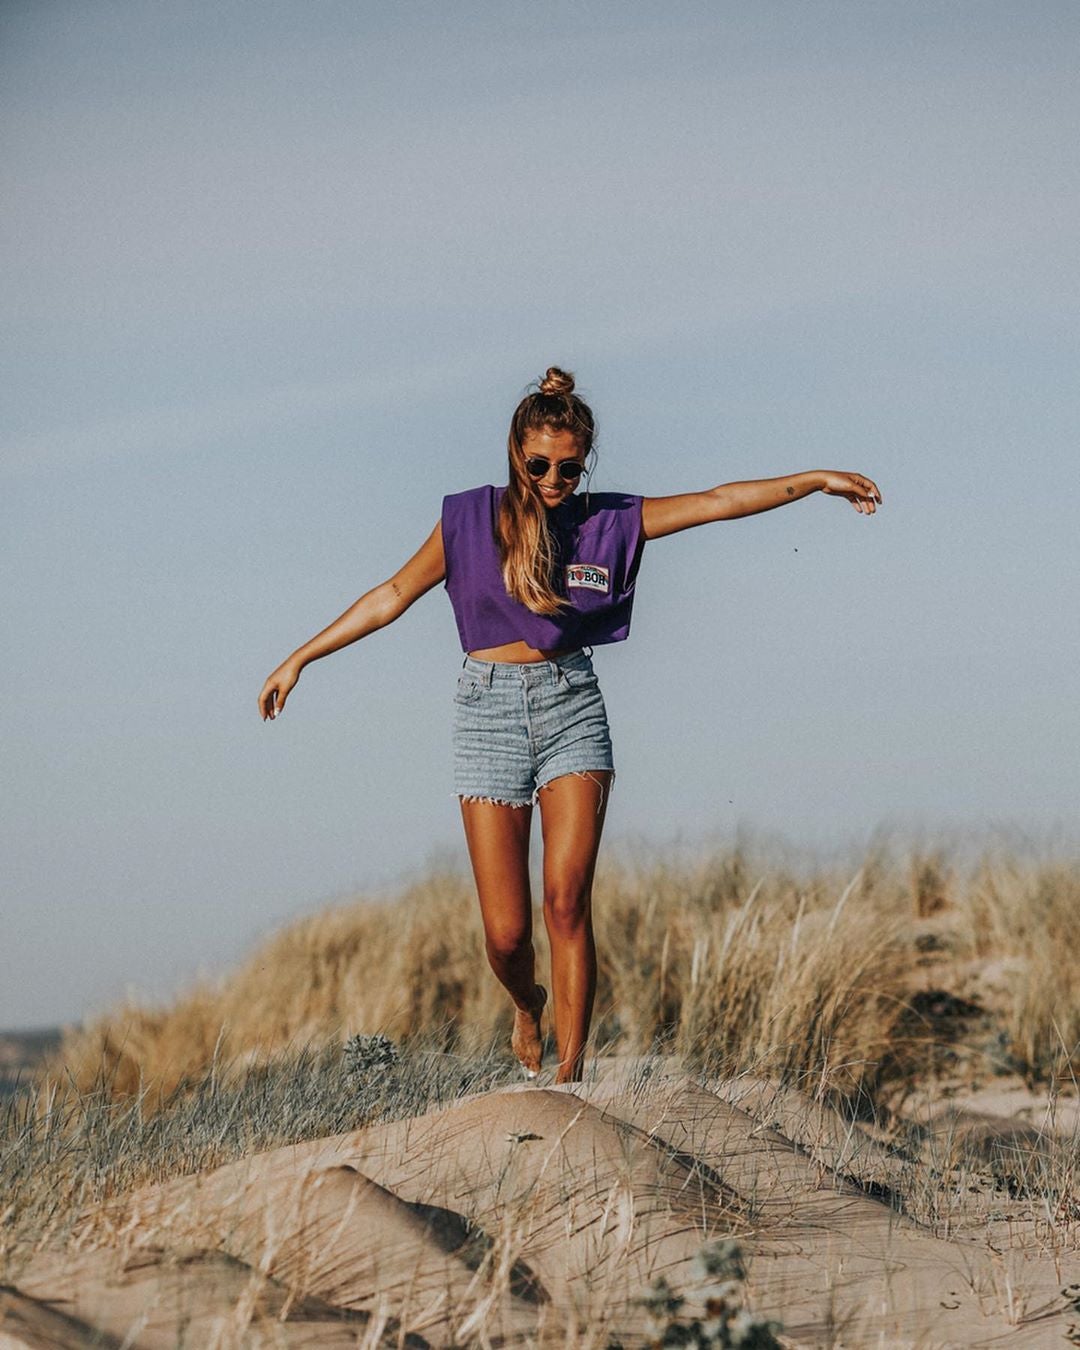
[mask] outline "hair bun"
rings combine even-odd
[[[544,395],[551,396],[567,396],[573,393],[575,383],[573,375],[556,367],[552,367],[547,370],[544,378],[539,382],[539,392]]]

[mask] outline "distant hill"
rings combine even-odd
[[[0,1098],[13,1095],[20,1080],[25,1083],[28,1071],[40,1061],[44,1056],[58,1047],[61,1039],[61,1027],[52,1027],[17,1031],[0,1031]]]

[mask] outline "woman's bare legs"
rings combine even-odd
[[[596,986],[596,957],[591,914],[592,883],[613,772],[597,770],[584,774],[567,774],[552,781],[539,792],[544,844],[544,917],[550,943],[555,1029],[559,1058],[556,1081],[580,1081]],[[532,807],[507,807],[485,801],[461,801],[461,811],[484,924],[487,955],[491,967],[514,1001],[516,1010],[512,1046],[518,1058],[529,1069],[539,1068],[542,1048],[541,1019],[546,993],[536,984],[528,858]]]
[[[539,1070],[542,1055],[541,1016],[546,994],[535,982],[535,957],[532,941],[532,917],[528,859],[532,806],[510,807],[487,802],[461,800],[461,811],[485,929],[487,957],[494,972],[513,998],[516,1010],[512,1041],[513,1052],[528,1070]]]
[[[544,844],[544,914],[551,950],[553,1007],[559,1059],[555,1082],[581,1081],[596,984],[596,955],[591,912],[592,883],[613,772],[597,770],[584,774],[566,774],[546,785],[539,793]]]

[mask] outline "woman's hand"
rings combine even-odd
[[[860,513],[873,514],[876,509],[875,503],[881,503],[882,499],[880,491],[874,482],[861,474],[838,471],[823,471],[820,491],[829,495],[840,495],[846,497]]]
[[[298,680],[301,668],[290,658],[275,670],[267,679],[259,696],[259,707],[263,720],[272,719],[283,710],[287,696]]]

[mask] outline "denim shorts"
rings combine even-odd
[[[555,659],[526,664],[494,663],[465,657],[454,696],[453,744],[455,793],[460,797],[481,799],[508,806],[528,806],[536,802],[540,790],[556,778],[571,773],[587,777],[590,771],[615,769],[606,709],[589,653],[580,648]]]

